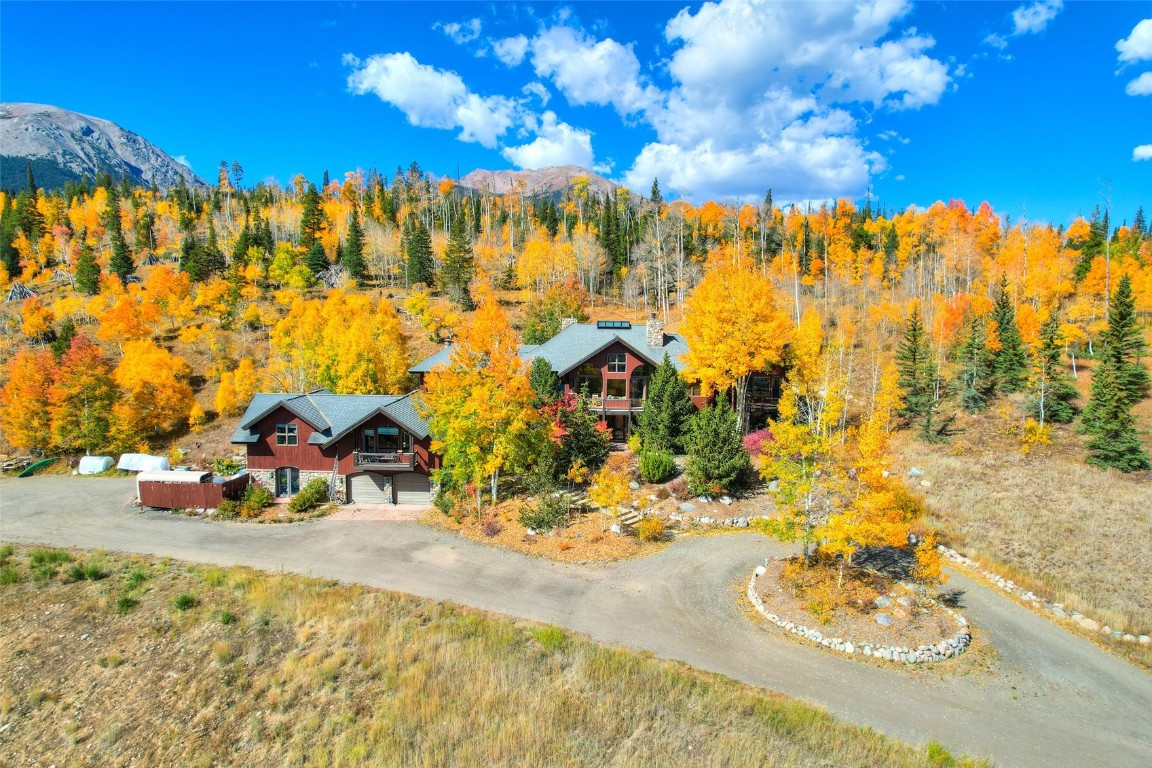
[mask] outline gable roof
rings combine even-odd
[[[323,389],[304,394],[284,393],[259,393],[254,396],[231,439],[231,443],[250,444],[259,441],[258,423],[281,406],[316,430],[307,443],[324,447],[330,446],[358,425],[378,414],[383,414],[419,438],[429,437],[429,426],[419,415],[411,401],[411,395],[336,395]]]
[[[577,323],[564,329],[551,339],[540,345],[522,345],[518,351],[521,358],[527,361],[537,358],[547,359],[554,372],[562,376],[614,343],[621,343],[639,357],[654,366],[660,365],[666,352],[676,369],[681,372],[685,367],[680,358],[689,351],[683,336],[663,333],[661,347],[649,347],[647,341],[647,327],[642,324],[625,329],[619,328],[601,328],[594,324],[581,324]],[[409,370],[414,373],[427,373],[435,366],[448,360],[452,347],[446,347]]]

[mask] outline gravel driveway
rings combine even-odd
[[[781,632],[752,622],[743,608],[743,588],[752,568],[765,556],[785,550],[756,533],[690,538],[646,559],[599,566],[563,565],[485,546],[407,521],[320,520],[289,525],[223,523],[156,512],[139,513],[130,506],[134,483],[126,479],[50,477],[0,481],[0,540],[142,553],[224,565],[242,564],[269,570],[281,569],[397,590],[567,627],[602,641],[644,650],[814,703],[849,721],[865,724],[914,743],[935,740],[956,751],[991,756],[999,766],[1152,766],[1152,677],[958,574],[948,584],[965,591],[963,611],[975,627],[976,646],[968,658],[931,669],[884,667],[842,658],[793,641]]]

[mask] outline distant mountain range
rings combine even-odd
[[[580,166],[568,165],[516,171],[509,170],[495,171],[479,169],[472,171],[459,180],[459,186],[493,194],[504,194],[514,189],[514,185],[521,182],[524,195],[528,197],[543,197],[560,195],[569,188],[576,177],[588,178],[589,192],[600,197],[615,190],[620,186]]]
[[[60,189],[68,180],[79,181],[85,174],[92,180],[98,171],[109,172],[115,180],[126,177],[138,183],[167,188],[177,186],[181,177],[190,188],[208,186],[187,167],[144,138],[109,121],[46,105],[23,103],[0,103],[0,189],[20,189],[25,186],[27,166],[30,162],[38,186],[48,189]]]

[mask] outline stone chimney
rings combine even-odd
[[[568,328],[576,323],[576,318],[572,317],[566,317],[561,319],[561,326],[560,330],[562,331]]]
[[[658,319],[656,312],[652,312],[646,324],[646,329],[647,345],[651,348],[664,348],[664,325],[663,321]]]

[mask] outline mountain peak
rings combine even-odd
[[[190,169],[144,138],[108,120],[42,104],[6,102],[0,105],[0,188],[18,188],[24,186],[26,162],[31,162],[38,182],[46,188],[56,188],[71,180],[78,180],[85,175],[94,178],[97,172],[106,171],[115,178],[126,177],[137,183],[153,183],[162,188],[175,187],[181,179],[190,186],[207,186]]]
[[[519,188],[527,196],[547,196],[561,193],[570,188],[575,178],[587,178],[590,192],[601,196],[617,189],[619,185],[585,168],[574,165],[567,165],[521,170],[494,170],[476,169],[459,180],[460,186],[494,194],[504,194]]]

